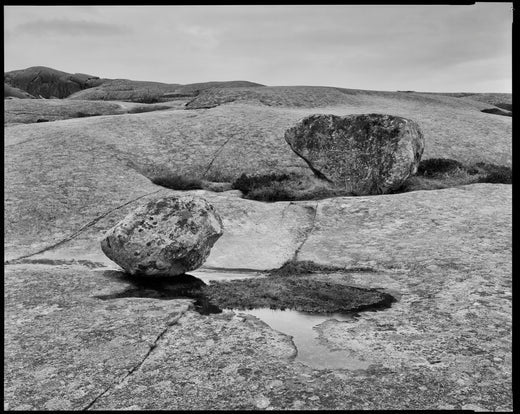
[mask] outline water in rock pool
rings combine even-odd
[[[357,359],[352,356],[348,351],[342,350],[332,350],[320,342],[318,338],[318,332],[313,328],[327,320],[334,319],[341,321],[349,321],[353,320],[353,316],[344,314],[314,314],[289,310],[277,310],[262,308],[257,309],[247,310],[232,309],[237,314],[243,313],[254,316],[266,323],[272,328],[282,333],[289,335],[293,337],[293,341],[297,349],[296,361],[297,360],[311,367],[319,369],[348,369],[352,370],[369,368],[370,362]]]
[[[370,362],[360,360],[355,358],[346,350],[331,350],[318,339],[318,331],[314,328],[325,321],[333,319],[346,322],[354,320],[354,316],[347,314],[318,314],[288,310],[276,310],[265,308],[247,310],[231,309],[234,313],[252,315],[283,334],[290,335],[297,350],[296,360],[316,369],[348,369],[352,370],[369,368]],[[182,297],[191,297],[195,299],[195,309],[204,316],[222,312],[220,308],[211,303],[206,297],[191,290],[214,281],[219,281],[257,277],[261,272],[243,271],[225,271],[214,269],[202,269],[198,271],[192,271],[193,275],[183,275],[175,278],[167,277],[141,278],[125,276],[125,278],[133,284],[122,291],[109,294],[95,296],[99,299],[107,300],[125,297],[143,297],[167,300]],[[125,273],[113,271],[105,271],[106,276],[120,277]]]

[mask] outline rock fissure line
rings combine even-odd
[[[52,245],[42,249],[36,252],[21,256],[17,258],[10,260],[4,262],[4,265],[12,264],[16,264],[17,261],[31,257],[35,255],[40,254],[53,249],[73,239],[85,230],[95,224],[100,220],[105,217],[109,214],[134,202],[140,199],[145,197],[156,193],[164,189],[160,189],[150,193],[145,194],[129,201],[112,209],[105,213],[97,217],[88,223],[83,226],[71,235]]]
[[[153,343],[145,355],[140,362],[139,362],[127,372],[125,376],[118,381],[113,382],[102,392],[89,403],[82,411],[86,411],[90,409],[97,401],[108,393],[112,389],[123,384],[127,379],[131,375],[135,372],[142,366],[152,353],[157,347],[159,342],[171,326],[175,325],[178,321],[185,313],[187,309],[180,313],[177,317],[167,323],[167,325],[159,334],[155,339]]]
[[[317,212],[319,203],[319,201],[317,201],[313,209],[315,211],[311,220],[311,225],[309,229],[304,236],[303,240],[296,250],[293,256],[293,261],[296,261],[299,253],[305,243],[308,239],[314,229],[316,221]]]
[[[230,136],[220,147],[215,153],[212,159],[208,165],[208,166],[202,176],[204,178],[210,169],[212,165],[221,151],[222,151],[224,147],[232,138],[232,136]]]
[[[281,221],[283,224],[283,221],[285,217],[286,212],[293,203],[291,200],[287,206],[283,209],[281,217]]]
[[[290,143],[288,143],[289,146],[294,153],[299,157],[304,160],[307,165],[311,170],[314,174],[315,176],[328,182],[333,184],[333,181],[326,176],[320,171],[313,167],[310,161],[304,156],[295,150],[294,149]]]

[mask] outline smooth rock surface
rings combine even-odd
[[[285,139],[295,153],[304,159],[316,174],[357,195],[383,194],[398,187],[411,175],[415,173],[424,149],[424,138],[419,126],[413,121],[400,117],[377,114],[337,116],[316,114],[307,117],[285,132]]]
[[[237,266],[241,252],[263,252],[257,237],[261,236],[265,247],[301,227],[306,229],[296,243],[286,240],[285,249],[299,250],[297,259],[350,267],[371,266],[376,270],[317,276],[331,282],[387,290],[399,300],[383,311],[362,313],[351,321],[329,321],[317,327],[321,343],[340,354],[364,361],[368,369],[314,370],[292,359],[295,352],[288,337],[249,317],[231,314],[203,316],[188,310],[177,320],[184,299],[162,300],[142,298],[121,298],[102,301],[95,297],[124,291],[129,284],[122,273],[93,270],[76,263],[49,261],[47,266],[28,263],[6,266],[6,365],[5,399],[8,409],[128,409],[256,409],[258,401],[268,401],[273,409],[444,409],[459,409],[470,404],[487,410],[512,411],[512,354],[511,185],[476,184],[457,188],[383,196],[328,199],[317,201],[316,217],[304,208],[309,202],[263,204],[224,193],[207,196],[222,214],[225,226],[234,230],[217,241],[211,255],[223,267]],[[102,255],[97,244],[90,241],[133,208],[131,204],[106,216],[71,240],[50,251],[58,258]],[[291,225],[269,234],[266,229],[279,227],[291,214]],[[280,381],[282,385],[271,388],[272,381]],[[265,227],[257,227],[265,219]]]
[[[131,274],[152,275],[166,275],[175,276],[200,267],[208,256],[213,245],[223,233],[222,220],[211,204],[202,198],[190,196],[168,196],[150,200],[143,204],[108,231],[101,243],[101,248],[107,256]]]

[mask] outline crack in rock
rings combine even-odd
[[[111,390],[115,388],[123,386],[123,385],[128,378],[137,371],[146,361],[157,347],[159,342],[169,329],[173,325],[177,324],[178,320],[183,316],[189,308],[189,305],[185,310],[180,312],[174,319],[169,321],[164,329],[157,336],[147,352],[144,356],[141,361],[140,361],[126,373],[124,377],[117,381],[112,382],[109,386],[91,401],[87,406],[82,409],[82,411],[86,411],[90,409],[98,400],[107,394]]]
[[[311,224],[309,228],[303,238],[303,240],[296,250],[293,256],[292,260],[295,261],[297,260],[297,257],[303,246],[308,239],[314,229],[315,226],[319,201],[317,201],[315,206],[310,208],[314,209],[313,210],[313,216],[311,220]]]
[[[83,226],[71,235],[52,245],[44,248],[36,252],[21,256],[17,258],[9,260],[4,262],[4,265],[15,264],[19,261],[45,252],[53,249],[75,238],[85,230],[97,223],[97,222],[111,213],[132,203],[140,199],[145,197],[156,193],[163,190],[162,189],[149,193],[145,194],[120,205],[97,217],[88,223]]]
[[[232,136],[230,136],[220,147],[215,153],[212,159],[208,165],[208,166],[202,176],[202,178],[204,178],[210,169],[217,157],[223,149],[226,144],[232,139]]]

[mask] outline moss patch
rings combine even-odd
[[[305,261],[289,260],[283,264],[280,268],[270,270],[268,275],[279,277],[307,274],[316,273],[318,272],[325,273],[352,271],[373,271],[373,269],[366,267],[347,268],[327,265],[318,264],[312,261]]]
[[[375,290],[349,286],[326,281],[316,280],[310,277],[289,276],[281,279],[271,277],[220,282],[214,282],[210,285],[202,288],[203,295],[212,303],[222,308],[250,309],[254,308],[289,309],[317,313],[344,313],[384,307],[388,307],[395,299],[389,294]]]
[[[374,271],[370,268],[358,268],[348,269],[340,267],[317,264],[311,261],[302,261],[290,260],[279,268],[271,270],[266,277],[251,279],[217,282],[213,282],[208,286],[202,287],[201,293],[207,300],[221,308],[250,309],[254,308],[289,309],[317,313],[347,313],[390,306],[396,299],[390,295],[377,290],[350,286],[329,280],[320,280],[313,274],[358,272],[363,271]]]

